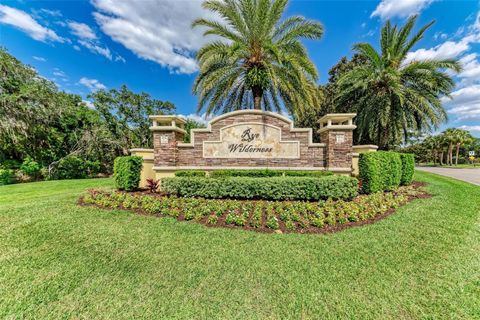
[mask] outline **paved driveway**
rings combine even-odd
[[[429,172],[450,177],[468,182],[473,184],[480,185],[480,169],[458,169],[452,168],[430,167],[416,167],[416,170]]]

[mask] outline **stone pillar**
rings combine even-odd
[[[339,172],[352,173],[353,135],[353,131],[356,127],[353,123],[353,118],[357,115],[352,113],[353,114],[327,114],[319,120],[320,124],[319,134],[320,133],[321,142],[326,144],[325,151],[325,167],[329,170]]]
[[[178,156],[178,143],[182,143],[185,133],[184,127],[185,121],[184,119],[174,116],[152,116],[150,117],[153,121],[153,125],[149,128],[153,133],[154,155],[154,167],[166,168],[167,167],[176,167]]]

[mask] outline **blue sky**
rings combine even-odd
[[[191,94],[191,87],[196,74],[197,66],[194,57],[195,51],[210,39],[201,36],[201,30],[191,30],[190,25],[193,19],[212,15],[203,10],[198,0],[163,0],[137,1],[133,0],[49,1],[3,0],[0,4],[0,45],[22,61],[33,66],[43,76],[53,81],[63,90],[81,95],[86,100],[89,92],[104,88],[115,88],[126,83],[133,91],[144,91],[159,99],[173,101],[179,114],[194,115],[196,108],[196,97]],[[461,74],[455,76],[456,88],[452,94],[453,100],[443,99],[450,121],[442,127],[463,127],[480,138],[480,1],[405,0],[357,1],[291,0],[286,15],[300,15],[320,21],[326,30],[321,40],[305,42],[320,74],[320,83],[327,81],[329,69],[343,56],[352,56],[352,44],[359,42],[370,42],[377,46],[380,29],[386,18],[401,24],[410,15],[420,13],[417,28],[433,20],[437,21],[425,37],[409,55],[409,59],[444,58],[455,58],[461,61],[465,69]]]

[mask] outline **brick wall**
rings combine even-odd
[[[168,133],[164,132],[154,132],[155,166],[161,167],[172,166],[231,167],[290,167],[294,168],[309,167],[325,167],[325,147],[321,145],[310,145],[311,138],[309,130],[300,130],[302,131],[291,130],[291,121],[268,114],[248,113],[243,113],[221,118],[217,121],[214,120],[210,125],[211,132],[194,132],[192,135],[193,146],[180,145],[175,141],[179,141],[175,136],[175,132],[169,134],[174,138],[166,145],[160,144],[160,136]],[[282,137],[283,141],[300,141],[300,159],[261,159],[203,158],[203,141],[216,141],[220,140],[220,129],[228,125],[247,122],[259,122],[275,126],[281,129]]]

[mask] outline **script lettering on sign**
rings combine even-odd
[[[281,129],[277,127],[260,123],[238,123],[220,129],[220,141],[203,141],[203,154],[204,158],[258,158],[262,159],[281,158],[299,158],[299,141],[281,141]]]

